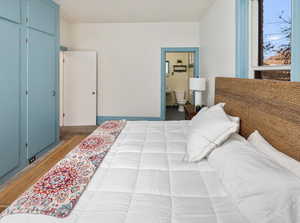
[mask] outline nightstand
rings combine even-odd
[[[185,120],[190,120],[197,114],[196,109],[196,107],[194,105],[190,104],[186,104],[185,106],[184,104],[185,116]]]

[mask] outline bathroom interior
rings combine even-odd
[[[185,103],[192,103],[193,98],[193,94],[189,87],[189,79],[194,77],[194,60],[195,56],[193,52],[167,52],[166,55],[166,120],[185,120],[184,107]]]

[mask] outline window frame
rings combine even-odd
[[[235,76],[238,78],[253,78],[250,69],[252,68],[251,63],[249,57],[251,54],[251,45],[249,45],[250,29],[249,30],[250,19],[249,12],[251,7],[250,1],[254,0],[235,0],[236,5],[235,9],[236,17],[235,21],[236,31],[236,46],[235,50],[236,54],[235,61]],[[292,53],[291,74],[291,81],[300,82],[300,27],[300,0],[292,0],[292,18],[293,22],[292,27]]]
[[[263,1],[265,0],[257,0],[258,2],[258,20],[257,18],[258,24],[258,32],[257,36],[258,40],[258,58],[257,63],[258,67],[264,66],[263,65],[264,53],[262,47],[260,46],[264,44],[264,34],[263,30],[264,26],[263,5]],[[252,37],[253,39],[253,36]]]
[[[250,0],[249,3],[249,50],[249,57],[250,59],[249,64],[250,78],[255,78],[255,73],[258,71],[292,71],[292,65],[263,65],[264,54],[263,49],[259,46],[264,43],[263,32],[263,0]]]

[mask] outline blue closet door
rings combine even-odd
[[[21,19],[21,0],[0,0],[0,17],[2,17],[6,19],[10,20],[17,23],[20,23]]]
[[[56,25],[57,19],[56,21],[57,13],[57,6],[53,3],[51,1],[39,0],[29,0],[28,5],[28,23],[29,27],[46,32],[51,34],[55,34],[56,32]]]
[[[56,55],[56,42],[55,38],[51,36],[38,31],[29,29],[28,56],[28,90],[29,88],[28,102],[28,157],[31,157],[49,146],[55,142],[56,124],[56,108],[55,104],[56,100],[55,93],[55,87],[56,65],[55,61]]]
[[[0,19],[0,31],[1,29],[0,41],[0,112],[0,178],[18,166],[20,161],[20,131],[21,100],[20,102],[21,94],[20,89],[21,71],[20,67],[21,35],[21,28],[17,25]]]

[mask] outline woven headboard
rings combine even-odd
[[[257,130],[275,147],[280,151],[299,161],[300,161],[300,83],[296,82],[289,82],[265,80],[242,79],[234,78],[216,78],[215,103],[226,102],[225,111],[234,116],[239,116],[241,119],[241,136],[248,137],[253,131]]]

